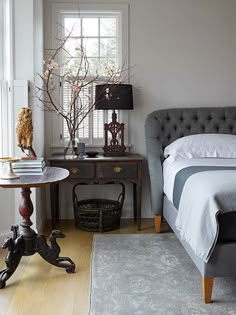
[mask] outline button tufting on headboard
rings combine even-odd
[[[221,133],[236,134],[236,107],[214,107],[206,108],[181,108],[157,110],[148,115],[145,122],[145,137],[147,158],[150,177],[151,201],[151,206],[152,210],[155,215],[161,215],[163,208],[163,180],[162,165],[161,163],[164,159],[163,152],[163,148],[175,140],[184,136],[202,133]]]
[[[155,111],[148,115],[145,125],[146,137],[153,137],[155,134],[156,140],[158,138],[162,145],[164,147],[178,138],[184,136],[200,133],[227,133],[236,134],[236,107],[204,107],[202,108],[175,108],[159,110]]]

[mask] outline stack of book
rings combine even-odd
[[[31,159],[21,159],[21,160],[17,162],[12,164],[13,172],[17,175],[42,175],[46,166],[44,158],[38,157],[37,158]]]

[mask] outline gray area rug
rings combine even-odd
[[[195,314],[236,315],[236,278],[216,278],[214,284],[211,304],[204,304],[202,299],[201,276],[199,272],[173,233],[166,233],[164,234],[135,234],[119,235],[115,234],[99,235],[94,236],[91,272],[90,303],[90,310],[89,315],[157,315],[165,314],[166,315],[186,314],[191,315]]]

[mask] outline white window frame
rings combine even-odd
[[[4,66],[4,46],[5,41],[4,30],[4,3],[2,0],[0,3],[0,38],[4,40],[0,40],[0,156],[3,156],[4,140],[4,132],[5,126],[3,126],[4,120],[4,113],[3,113],[5,98],[5,93],[6,89],[5,85],[5,81],[3,80],[4,76],[4,71],[5,67]]]
[[[0,11],[1,19],[2,23],[0,23],[0,38],[2,39],[0,42],[0,122],[1,126],[0,137],[0,154],[5,156],[12,155],[12,143],[13,145],[12,136],[12,129],[14,129],[13,123],[11,118],[12,106],[10,88],[10,83],[13,77],[13,54],[12,25],[13,0],[4,0],[0,2]]]
[[[91,14],[93,12],[99,13],[99,12],[103,13],[116,12],[120,14],[121,21],[120,26],[121,27],[120,32],[121,35],[120,40],[123,44],[119,46],[122,48],[119,54],[120,56],[120,65],[125,59],[125,66],[128,70],[129,66],[128,39],[128,4],[79,4],[57,3],[52,5],[52,47],[57,47],[58,43],[56,39],[58,36],[58,25],[62,25],[62,19],[63,15],[68,14],[73,14],[82,12],[85,13],[87,12]],[[62,118],[52,114],[52,147],[62,147],[62,141],[61,136],[63,128],[63,123]],[[119,111],[119,116],[120,122],[125,123],[125,144],[128,145],[128,111]],[[96,141],[87,145],[89,147],[94,147],[101,148],[104,144],[103,139],[101,143],[96,143]]]
[[[7,156],[9,151],[9,140],[7,136],[8,124],[8,113],[7,109],[8,97],[8,86],[6,81],[5,80],[1,80],[0,83],[0,126],[1,124],[0,133],[0,156]]]
[[[0,1],[0,40],[1,38],[0,43],[0,80],[3,80],[4,76],[4,68],[5,70],[4,63],[4,44],[5,40],[4,31],[4,15],[5,17],[4,11],[5,11],[4,1]]]

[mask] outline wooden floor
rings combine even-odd
[[[87,315],[88,311],[90,275],[90,261],[92,246],[92,241],[94,233],[79,230],[74,227],[73,221],[65,221],[60,223],[59,229],[66,234],[66,239],[59,239],[59,243],[61,248],[61,256],[68,256],[76,263],[76,274],[67,274],[63,269],[52,266],[43,260],[38,254],[28,257],[23,257],[18,268],[11,278],[7,282],[6,287],[0,291],[0,315]],[[154,233],[153,219],[147,219],[142,221],[142,231],[138,232],[132,220],[122,220],[120,229],[108,233],[120,233],[124,234],[137,233]],[[5,268],[4,258],[6,254],[6,250],[0,249],[0,270]],[[49,228],[45,228],[45,234],[49,236]]]

